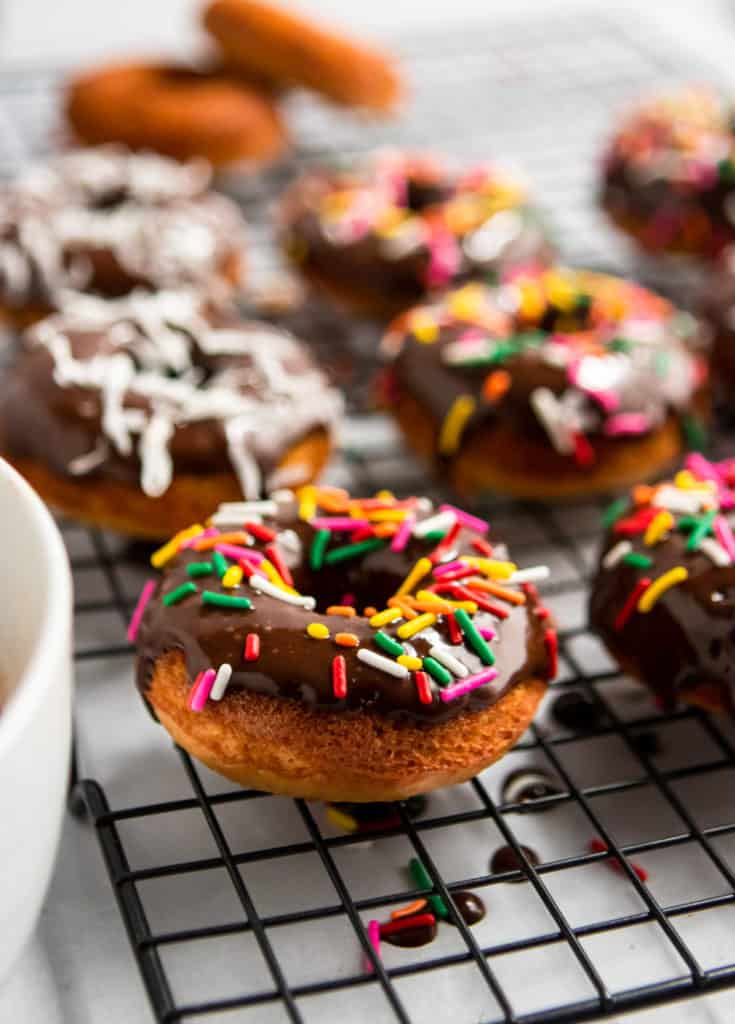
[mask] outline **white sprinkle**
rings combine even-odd
[[[652,500],[652,505],[673,511],[692,514],[699,512],[702,505],[712,501],[713,493],[709,490],[685,490],[669,485],[664,485],[658,488]]]
[[[574,440],[571,432],[566,425],[563,406],[550,389],[545,387],[535,388],[530,397],[530,403],[538,419],[545,430],[555,449],[562,454],[571,454],[574,449]]]
[[[222,663],[217,671],[216,676],[209,695],[211,700],[217,701],[221,700],[225,693],[229,684],[233,671],[232,666],[228,663]]]
[[[729,555],[722,545],[713,538],[703,538],[699,544],[699,549],[705,553],[713,562],[716,566],[723,567],[731,565],[731,559]]]
[[[469,668],[460,661],[445,647],[438,645],[434,645],[429,650],[429,655],[446,668],[455,676],[462,678],[469,675]]]
[[[626,540],[621,540],[609,550],[602,560],[602,566],[606,569],[611,569],[617,565],[625,556],[632,551],[632,545],[630,541]]]
[[[423,520],[417,523],[413,529],[413,535],[417,537],[423,537],[428,533],[437,530],[448,530],[456,523],[456,515],[450,511],[446,511]]]
[[[301,541],[298,535],[292,529],[287,529],[282,531],[278,534],[276,539],[278,544],[286,550],[298,555],[301,553],[302,547]]]
[[[515,572],[504,582],[510,584],[517,584],[542,581],[547,579],[550,575],[550,570],[548,566],[544,565],[540,565],[518,570]]]
[[[363,662],[382,671],[401,679],[407,679],[410,673],[406,667],[392,660],[366,648],[360,648],[357,653],[357,658]]]
[[[273,500],[265,500],[261,501],[239,502],[229,502],[221,503],[217,510],[217,514],[234,514],[245,519],[256,515],[267,516],[275,516],[278,510],[277,503]]]
[[[269,580],[263,577],[254,574],[250,578],[249,583],[256,590],[289,604],[300,606],[310,611],[314,609],[316,605],[316,601],[314,597],[291,594],[281,589]]]

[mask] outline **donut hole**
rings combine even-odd
[[[451,196],[454,190],[445,182],[427,177],[412,175],[407,178],[406,185],[406,205],[409,210],[415,213],[420,213],[433,206],[446,202]]]

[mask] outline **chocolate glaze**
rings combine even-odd
[[[262,490],[262,478],[272,472],[288,447],[319,426],[331,430],[342,404],[296,339],[267,325],[241,321],[228,305],[206,305],[190,292],[161,292],[154,296],[136,293],[113,304],[87,296],[66,297],[65,310],[33,327],[6,376],[0,403],[0,432],[4,451],[11,457],[36,459],[61,476],[99,480],[112,479],[140,484],[151,497],[165,492],[174,473],[207,474],[236,471],[245,495],[256,498]],[[157,442],[151,435],[157,424],[164,436]]]
[[[562,694],[556,697],[551,707],[551,713],[554,719],[563,727],[577,732],[590,732],[598,728],[603,718],[603,708],[587,694],[577,691]]]
[[[476,924],[486,916],[486,907],[483,901],[476,893],[469,891],[452,892],[452,899],[457,909],[465,923],[469,926]]]
[[[527,205],[524,186],[495,167],[460,174],[452,173],[431,158],[407,154],[382,152],[374,155],[370,163],[354,170],[315,170],[298,183],[286,197],[282,208],[283,242],[292,260],[302,269],[353,292],[375,297],[382,305],[401,310],[420,300],[429,289],[530,262],[548,263],[554,252],[535,211]],[[351,192],[355,203],[335,218],[329,211],[336,197]],[[439,268],[431,249],[442,244],[452,249],[446,269]],[[401,230],[389,235],[380,227],[387,217],[402,216]],[[446,217],[451,204],[465,203],[467,222]],[[487,188],[488,199],[480,214],[482,189]],[[361,225],[353,230],[352,209]]]
[[[237,268],[244,245],[244,226],[238,207],[225,197],[207,192],[210,175],[208,165],[200,160],[183,164],[152,154],[134,154],[120,147],[110,146],[65,152],[44,165],[33,165],[0,191],[0,302],[13,307],[56,308],[60,291],[72,288],[115,298],[138,288],[154,289],[191,286],[221,294],[232,287],[225,282]]]
[[[491,627],[498,634],[492,643],[498,674],[497,679],[447,703],[440,700],[434,683],[432,704],[420,704],[412,675],[402,680],[358,660],[357,649],[336,647],[332,640],[314,640],[305,633],[308,622],[324,622],[332,637],[341,631],[355,634],[362,645],[377,651],[372,642],[375,631],[360,615],[351,618],[323,614],[327,607],[339,603],[346,590],[354,594],[358,610],[367,605],[382,609],[419,558],[432,550],[436,543],[413,537],[404,551],[394,553],[389,546],[360,557],[314,571],[310,569],[308,556],[315,528],[298,518],[295,504],[282,504],[277,518],[263,520],[280,531],[291,530],[298,536],[302,554],[283,548],[298,593],[316,596],[317,608],[313,613],[256,592],[244,583],[238,592],[252,598],[254,609],[246,612],[203,606],[197,593],[168,608],[160,598],[188,580],[186,565],[204,557],[191,549],[180,552],[165,569],[154,596],[146,608],[138,636],[138,685],[144,695],[158,659],[168,651],[181,650],[191,681],[201,671],[228,662],[234,670],[230,687],[297,699],[312,707],[334,711],[368,710],[430,722],[449,720],[466,710],[481,710],[495,703],[519,681],[547,677],[549,664],[544,644],[544,623],[533,613],[538,601],[532,593],[524,606],[507,605],[508,617],[502,621],[482,610],[472,617],[478,628]],[[441,621],[403,644],[423,658],[434,643],[448,643],[447,626]],[[343,700],[334,696],[331,680],[331,662],[338,652],[347,662],[348,694]],[[474,674],[483,670],[483,663],[465,644],[450,647],[453,654]],[[242,662],[245,635],[251,631],[261,635],[261,655],[255,663]],[[455,544],[460,553],[476,553],[470,546],[470,534],[462,529]],[[214,575],[204,578],[205,588],[228,594]],[[495,545],[496,558],[505,558],[503,545]],[[381,628],[390,635],[396,634],[394,624]]]
[[[677,312],[666,300],[634,284],[589,272],[560,269],[550,272],[528,273],[498,288],[473,284],[398,318],[385,334],[382,349],[390,365],[393,392],[413,397],[429,414],[436,430],[437,457],[451,458],[440,450],[440,429],[457,400],[467,395],[476,404],[463,429],[457,451],[479,430],[495,422],[510,426],[518,436],[547,449],[551,446],[574,467],[572,435],[581,434],[592,439],[597,458],[634,435],[614,433],[617,415],[646,415],[648,426],[635,434],[648,433],[662,426],[670,415],[685,414],[707,370],[696,349],[702,341],[697,323]],[[493,347],[518,336],[531,339],[495,361],[472,365],[456,361],[470,331],[476,335],[477,343]],[[559,424],[570,443],[561,448],[533,406],[533,396],[541,389],[548,389],[560,409]],[[530,322],[522,316],[523,293],[530,287],[545,295],[544,312]],[[551,300],[554,278],[576,293],[576,308],[566,313]],[[490,372],[503,369],[509,376],[508,388],[498,397],[486,395],[485,385]],[[617,295],[617,309],[599,307],[597,296]],[[435,340],[420,339],[427,322],[436,326]],[[616,404],[608,408],[596,394],[613,394]],[[629,345],[623,352],[618,345],[621,338]]]
[[[500,874],[512,871],[524,871],[525,869],[520,859],[512,847],[506,845],[497,849],[492,855],[490,867],[492,874]],[[537,866],[540,862],[538,854],[531,848],[524,845],[521,848],[532,866]],[[513,881],[525,881],[525,877]]]
[[[732,162],[734,139],[732,106],[712,90],[689,86],[676,93],[647,100],[621,123],[605,155],[600,195],[601,203],[620,227],[634,235],[641,245],[652,251],[681,251],[712,258],[735,239],[735,167]]]
[[[735,705],[735,565],[716,566],[704,550],[686,551],[688,533],[675,527],[661,543],[645,546],[642,534],[628,537],[635,553],[642,553],[652,559],[651,567],[642,568],[620,561],[612,568],[599,567],[592,586],[589,609],[591,626],[599,633],[614,656],[643,679],[665,705],[669,706],[693,687],[703,685],[721,705],[732,711]],[[644,577],[654,580],[677,565],[688,569],[689,578],[664,592],[649,612],[632,614],[622,629],[615,629],[615,620],[635,585]],[[623,537],[612,527],[604,541],[601,558]]]
[[[435,939],[437,932],[437,925],[435,921],[433,924],[421,925],[382,935],[380,940],[402,948],[414,948],[423,946],[429,944]]]

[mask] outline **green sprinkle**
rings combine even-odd
[[[510,357],[516,354],[519,350],[518,346],[509,341],[498,344],[492,353],[488,358],[488,364],[493,365],[503,362]]]
[[[586,293],[580,292],[577,297],[574,309],[575,313],[579,315],[586,315],[591,307],[592,299],[590,294]]]
[[[677,529],[684,531],[688,531],[694,529],[699,524],[700,518],[695,515],[682,515],[679,519],[676,525]]]
[[[214,569],[218,577],[220,578],[224,575],[228,568],[228,562],[221,552],[213,551],[211,558]]]
[[[687,540],[686,546],[686,550],[690,552],[698,549],[700,543],[708,534],[712,532],[712,525],[718,510],[713,509],[704,513],[700,518],[698,523],[692,530]]]
[[[735,165],[730,159],[726,158],[719,161],[717,165],[717,171],[719,180],[729,183],[735,181]]]
[[[639,568],[649,568],[653,563],[652,558],[646,555],[634,552],[630,552],[624,556],[623,561],[626,564]]]
[[[310,550],[309,561],[312,570],[318,570],[322,568],[324,560],[324,555],[332,533],[324,528],[316,531]]]
[[[422,539],[429,543],[438,543],[443,540],[448,531],[437,530],[433,530],[425,533]]]
[[[187,565],[187,572],[189,576],[195,578],[211,574],[213,571],[213,566],[212,562],[192,562]]]
[[[608,348],[612,351],[626,353],[630,352],[633,346],[629,340],[624,338],[615,338],[609,342]]]
[[[423,864],[418,858],[414,857],[409,860],[409,869],[416,887],[422,890],[432,890],[434,887],[432,880]],[[449,916],[447,907],[442,898],[438,895],[429,895],[427,898],[436,916],[445,919]]]
[[[252,608],[252,602],[247,598],[223,594],[216,592],[206,590],[202,592],[201,598],[203,604],[227,608],[248,610]]]
[[[196,593],[198,588],[195,583],[188,581],[166,594],[162,599],[165,606],[172,606],[191,594]]]
[[[386,542],[381,538],[369,538],[361,542],[347,545],[327,551],[323,561],[328,564],[332,564],[355,557],[361,554],[370,552],[378,549],[384,547]]]
[[[398,657],[406,653],[402,645],[387,634],[382,631],[378,631],[373,635],[373,639],[379,647],[387,653],[395,657]]]
[[[612,502],[603,513],[601,522],[604,528],[609,529],[628,509],[629,505],[629,501],[627,497],[622,497]]]
[[[451,682],[453,677],[440,663],[430,656],[423,657],[423,668],[441,685],[446,686]]]
[[[692,415],[688,415],[683,418],[682,427],[687,448],[691,451],[701,451],[707,448],[708,442],[708,435],[705,427],[701,420],[697,417]]]
[[[470,617],[464,609],[458,608],[455,612],[455,618],[467,640],[469,645],[474,651],[485,665],[493,665],[495,662],[495,656],[487,643],[477,630]],[[426,664],[426,658],[423,663]]]

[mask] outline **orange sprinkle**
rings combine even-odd
[[[355,634],[342,632],[334,635],[334,640],[337,645],[343,647],[350,647],[354,648],[359,646],[359,639]]]
[[[436,614],[446,614],[453,610],[453,604],[439,600],[422,600],[414,599],[412,603],[412,608],[422,612],[432,612]]]
[[[363,610],[363,615],[365,618],[369,618],[376,614],[377,614],[377,608],[370,606],[366,606]]]
[[[491,581],[470,579],[472,580],[462,582],[471,590],[474,589],[492,594],[513,605],[522,605],[526,603],[526,598],[523,593],[514,591],[499,585]]]
[[[406,601],[398,597],[391,597],[387,603],[388,607],[400,609],[405,619],[412,619],[417,617],[417,614]]]
[[[507,392],[511,384],[511,376],[506,370],[497,370],[490,373],[485,379],[483,385],[483,397],[489,401],[497,401]]]
[[[247,533],[239,531],[237,532],[223,533],[197,541],[194,545],[194,550],[199,551],[213,550],[216,545],[224,543],[246,546],[250,544],[251,539]]]
[[[326,614],[331,615],[335,615],[349,617],[353,617],[357,614],[353,607],[349,606],[331,605],[326,610]]]
[[[398,528],[398,524],[393,522],[379,522],[373,529],[374,535],[378,537],[383,538],[394,536],[397,532]]]
[[[405,906],[391,912],[391,919],[397,919],[413,915],[423,909],[427,903],[426,899],[420,898]]]
[[[346,513],[349,509],[349,497],[346,492],[335,489],[334,492],[320,489],[317,492],[317,499],[319,507],[330,514]]]
[[[632,493],[633,500],[636,505],[645,505],[650,503],[658,488],[656,488],[649,485],[641,484],[634,487]]]

